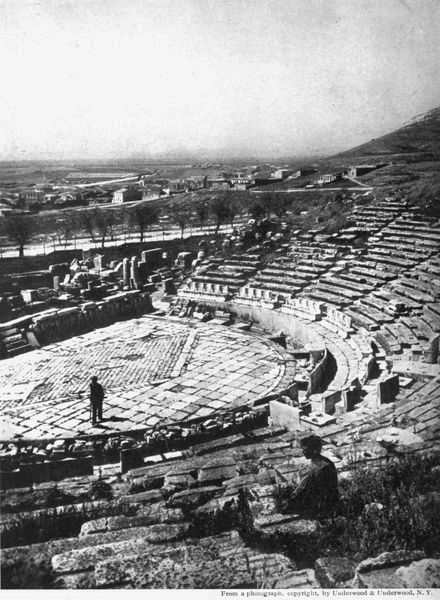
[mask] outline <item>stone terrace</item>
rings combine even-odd
[[[24,437],[34,439],[123,431],[152,426],[159,422],[180,421],[207,416],[216,411],[253,401],[260,396],[285,388],[293,377],[293,361],[279,347],[253,333],[246,333],[216,325],[186,320],[145,316],[94,331],[84,335],[44,347],[31,353],[2,361],[0,365],[1,405],[2,412],[1,439]],[[91,428],[89,414],[88,386],[91,374],[97,374],[106,391],[104,406],[104,421],[99,427]]]

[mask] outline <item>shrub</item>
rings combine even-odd
[[[353,471],[353,477],[340,483],[341,505],[340,518],[323,521],[319,544],[322,550],[322,554],[354,557],[359,560],[387,551],[402,549],[414,550],[421,549],[430,554],[440,550],[440,514],[437,498],[428,492],[438,489],[438,479],[431,469],[440,462],[437,453],[425,456],[419,455],[395,458],[376,470],[364,468]]]

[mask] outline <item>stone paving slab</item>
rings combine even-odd
[[[0,362],[0,439],[60,437],[94,433],[100,434],[146,427],[164,420],[175,421],[204,416],[244,401],[249,402],[265,393],[284,388],[292,381],[291,357],[262,337],[222,326],[185,319],[174,320],[153,316],[143,317],[116,324]],[[92,374],[97,374],[105,389],[104,422],[93,429],[90,424],[88,392],[89,381]]]

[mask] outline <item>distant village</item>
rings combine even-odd
[[[194,166],[194,171],[209,169],[211,175],[194,175],[187,177],[169,179],[162,177],[158,173],[148,174],[92,172],[73,171],[62,178],[39,185],[17,186],[0,189],[0,216],[13,212],[36,212],[54,209],[103,204],[120,204],[158,199],[163,196],[209,189],[215,191],[242,191],[287,181],[292,181],[292,187],[321,188],[330,184],[352,179],[383,167],[386,163],[362,165],[351,165],[347,169],[335,172],[320,173],[317,166],[308,166],[295,170],[288,167],[276,167],[268,164],[247,166],[234,171],[222,170],[221,165],[204,164]],[[211,174],[217,166],[218,170],[216,175]]]

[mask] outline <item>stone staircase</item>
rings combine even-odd
[[[8,326],[0,326],[0,345],[3,349],[4,357],[9,358],[32,350],[32,348],[28,341],[25,333],[17,327],[13,327],[8,324]]]

